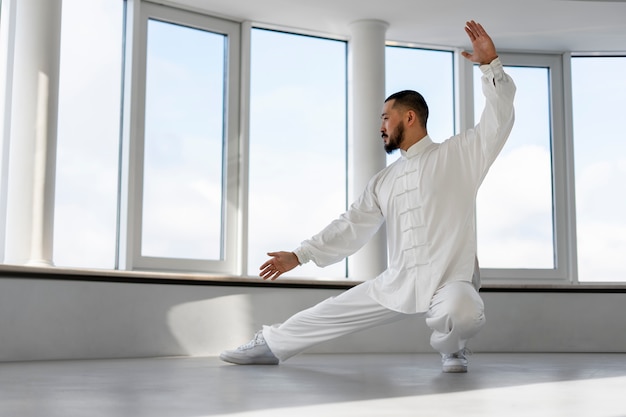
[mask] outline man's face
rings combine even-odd
[[[405,125],[398,110],[393,108],[393,104],[395,100],[390,100],[384,104],[382,113],[381,136],[384,142],[384,148],[387,153],[390,154],[397,149],[399,149],[401,144],[404,139],[404,135]]]

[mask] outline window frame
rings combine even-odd
[[[17,7],[14,1],[0,1],[0,108],[0,263],[4,263],[6,247],[11,242],[6,242],[6,218],[7,212],[9,152],[11,139],[10,135],[13,73],[15,49],[15,24]]]
[[[573,282],[581,285],[609,287],[617,286],[619,288],[626,286],[626,278],[621,281],[581,281],[578,271],[578,252],[577,221],[576,217],[577,213],[575,186],[576,175],[575,170],[575,151],[574,112],[573,93],[574,87],[572,73],[572,64],[574,58],[621,58],[626,59],[626,51],[622,52],[603,53],[593,52],[570,52],[563,54],[563,59],[565,86],[565,101],[567,110],[565,114],[566,126],[568,130],[568,135],[569,152],[568,156],[570,164],[568,173],[571,180],[571,194],[570,209],[572,212],[571,227],[573,231],[572,238],[573,245],[572,250],[573,252],[572,257],[575,268]]]
[[[564,56],[555,54],[501,53],[500,57],[504,66],[547,68],[549,76],[550,100],[550,109],[552,186],[554,269],[481,268],[481,278],[483,283],[496,284],[563,284],[576,282],[576,254],[574,211],[575,210],[573,189],[571,131],[569,127],[571,115],[566,106],[571,105],[570,100],[565,97],[565,87]],[[473,99],[473,95],[466,95]]]
[[[349,95],[348,91],[349,79],[349,37],[341,36],[312,30],[288,28],[284,26],[253,21],[246,21],[242,23],[241,108],[241,158],[242,162],[240,178],[240,196],[241,200],[240,211],[241,222],[240,245],[241,260],[240,269],[242,276],[258,276],[258,271],[254,270],[250,271],[249,259],[250,245],[249,226],[250,212],[249,208],[250,198],[249,194],[250,184],[249,178],[250,172],[250,116],[252,99],[250,95],[252,87],[251,83],[252,75],[252,42],[253,30],[269,31],[283,34],[332,41],[344,42],[346,49],[346,83],[344,91],[346,103],[345,158],[345,177],[343,183],[345,187],[344,210],[348,208],[350,202],[349,197],[348,184],[350,177],[350,149],[351,144],[349,138]],[[349,260],[344,258],[343,263],[345,272],[342,278],[330,278],[322,273],[314,277],[300,276],[296,272],[280,279],[285,279],[304,282],[319,281],[321,285],[331,280],[348,280]]]
[[[193,12],[143,1],[137,1],[128,3],[126,31],[131,37],[131,44],[126,47],[125,83],[128,87],[124,97],[120,205],[120,227],[117,269],[189,272],[210,271],[214,273],[236,274],[239,268],[239,258],[237,232],[238,228],[239,180],[239,121],[240,45],[241,27],[238,23]],[[197,259],[187,259],[147,256],[141,255],[142,233],[144,154],[144,138],[148,21],[151,19],[226,35],[225,67],[223,165],[223,185],[222,204],[223,212],[222,235],[222,260]]]

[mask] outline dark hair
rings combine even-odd
[[[418,92],[411,90],[402,90],[404,91],[397,92],[389,96],[385,101],[395,100],[393,107],[403,107],[415,111],[420,121],[423,128],[426,129],[426,126],[429,112],[427,104],[423,96]]]

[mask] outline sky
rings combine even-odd
[[[572,65],[572,80],[576,87],[573,92],[574,146],[575,157],[578,253],[579,274],[590,280],[626,280],[626,196],[626,130],[622,127],[626,113],[626,57],[600,58],[582,57],[575,60]]]
[[[120,104],[122,25],[122,13],[121,2],[100,0],[94,1],[67,0],[63,2],[62,18],[61,55],[57,156],[54,245],[53,262],[60,266],[113,268],[115,256],[117,197],[117,180],[120,126]],[[98,16],[98,19],[85,19],[89,15]]]
[[[193,259],[219,259],[221,255],[222,191],[222,139],[224,131],[221,114],[224,101],[224,89],[223,85],[224,61],[219,59],[223,54],[226,38],[222,35],[157,21],[149,21],[148,38],[146,97],[142,255]],[[194,45],[203,53],[191,53],[179,45]],[[172,220],[184,213],[184,221],[172,223]]]
[[[547,68],[504,67],[516,83],[515,118],[513,129],[502,151],[492,166],[479,191],[477,203],[478,254],[482,266],[498,268],[554,268],[552,198],[553,194],[550,145],[551,139],[549,113],[549,72]],[[476,67],[474,72],[475,110],[475,120],[477,124],[484,104],[484,99],[481,93],[480,72]]]
[[[249,275],[255,275],[268,250],[291,250],[338,216],[346,207],[346,46],[345,42],[255,29],[252,36],[249,207]],[[143,254],[187,258],[218,256],[221,219],[221,140],[222,60],[223,36],[154,21],[150,26],[147,85]],[[117,0],[64,0],[63,19],[55,221],[54,262],[60,266],[113,268],[115,253],[121,89],[122,2]],[[578,252],[581,281],[613,281],[626,279],[626,189],[625,132],[618,124],[626,107],[626,58],[575,58],[572,65]],[[540,68],[507,68],[518,86],[514,132],[482,185],[477,204],[479,251],[482,267],[511,268],[552,268],[554,264],[549,105],[547,70]],[[437,143],[454,134],[453,59],[452,52],[387,47],[387,94],[410,87],[423,93],[430,107],[429,132]],[[293,272],[292,276],[338,278],[345,276],[345,262],[321,270],[312,264]],[[475,100],[476,109],[483,108],[480,93]],[[96,19],[84,19],[89,14],[100,16]]]
[[[250,124],[249,213],[249,251],[248,272],[252,275],[258,273],[258,268],[267,258],[267,251],[292,250],[303,240],[315,234],[346,209],[346,49],[345,42],[301,36],[295,37],[272,31],[256,29],[252,34]],[[345,277],[346,264],[342,262],[320,270],[312,264],[305,265],[291,274],[306,277],[323,276],[329,278]],[[320,56],[324,61],[324,66],[319,65]]]

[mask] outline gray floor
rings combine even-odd
[[[301,355],[279,366],[239,366],[226,364],[213,357],[201,358],[153,358],[141,359],[0,363],[0,417],[98,416],[117,417],[286,416],[295,417],[318,416],[429,416],[500,416],[562,416],[609,417],[626,416],[626,354],[493,354],[480,353],[472,355],[469,374],[441,374],[438,354]]]

